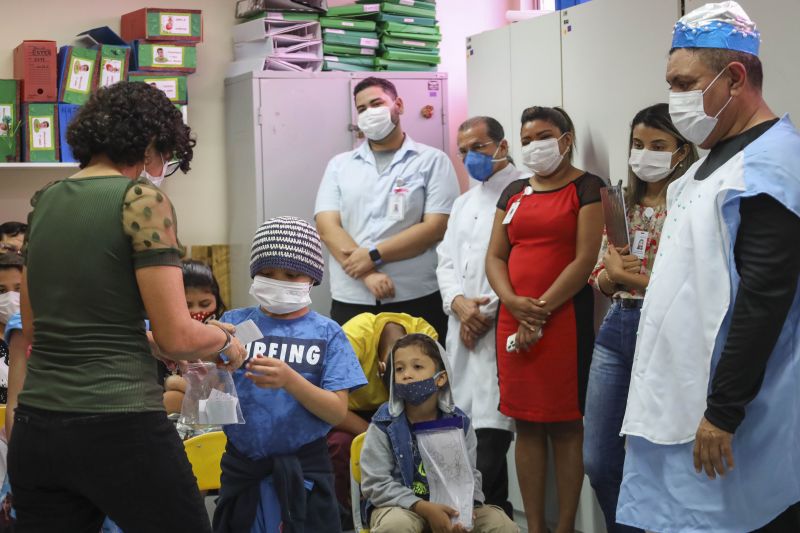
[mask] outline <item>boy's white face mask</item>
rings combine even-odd
[[[263,308],[273,314],[281,315],[293,313],[311,305],[310,290],[313,284],[305,282],[292,282],[276,280],[258,275],[253,280],[249,294],[254,297]]]

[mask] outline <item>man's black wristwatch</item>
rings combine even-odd
[[[381,266],[383,263],[383,259],[382,261],[381,255],[377,248],[374,248],[369,251],[369,254],[370,258],[376,267]]]

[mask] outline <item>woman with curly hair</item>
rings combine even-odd
[[[199,359],[223,362],[223,352],[229,368],[239,367],[246,350],[221,323],[204,324],[191,319],[184,295],[180,258],[183,252],[177,237],[175,212],[168,197],[142,175],[162,178],[167,162],[175,158],[181,170],[188,171],[195,143],[177,110],[163,93],[143,83],[122,82],[96,92],[71,123],[66,136],[82,169],[70,178],[50,184],[34,196],[23,254],[25,258],[21,296],[24,335],[32,345],[26,379],[18,400],[8,458],[8,466],[20,531],[74,532],[99,530],[106,514],[128,533],[160,531],[197,533],[210,531],[206,511],[180,440],[162,408],[162,392],[156,380],[156,364],[143,326],[146,313],[161,355],[172,360]]]

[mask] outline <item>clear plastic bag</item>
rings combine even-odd
[[[473,528],[474,480],[473,471],[469,460],[464,431],[459,418],[451,418],[415,425],[414,430],[423,464],[426,472],[430,493],[430,501],[451,507],[459,512],[459,516],[453,519],[453,524],[461,524],[468,530]]]
[[[232,377],[229,371],[219,368],[213,363],[189,363],[183,375],[186,381],[186,389],[181,408],[179,423],[190,427],[206,427],[245,423]]]

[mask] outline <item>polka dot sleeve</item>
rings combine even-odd
[[[180,260],[186,251],[177,238],[177,222],[173,206],[165,194],[146,180],[135,180],[125,194],[122,209],[122,219],[125,232],[131,239],[133,251],[134,267],[139,268],[150,266],[180,266]]]

